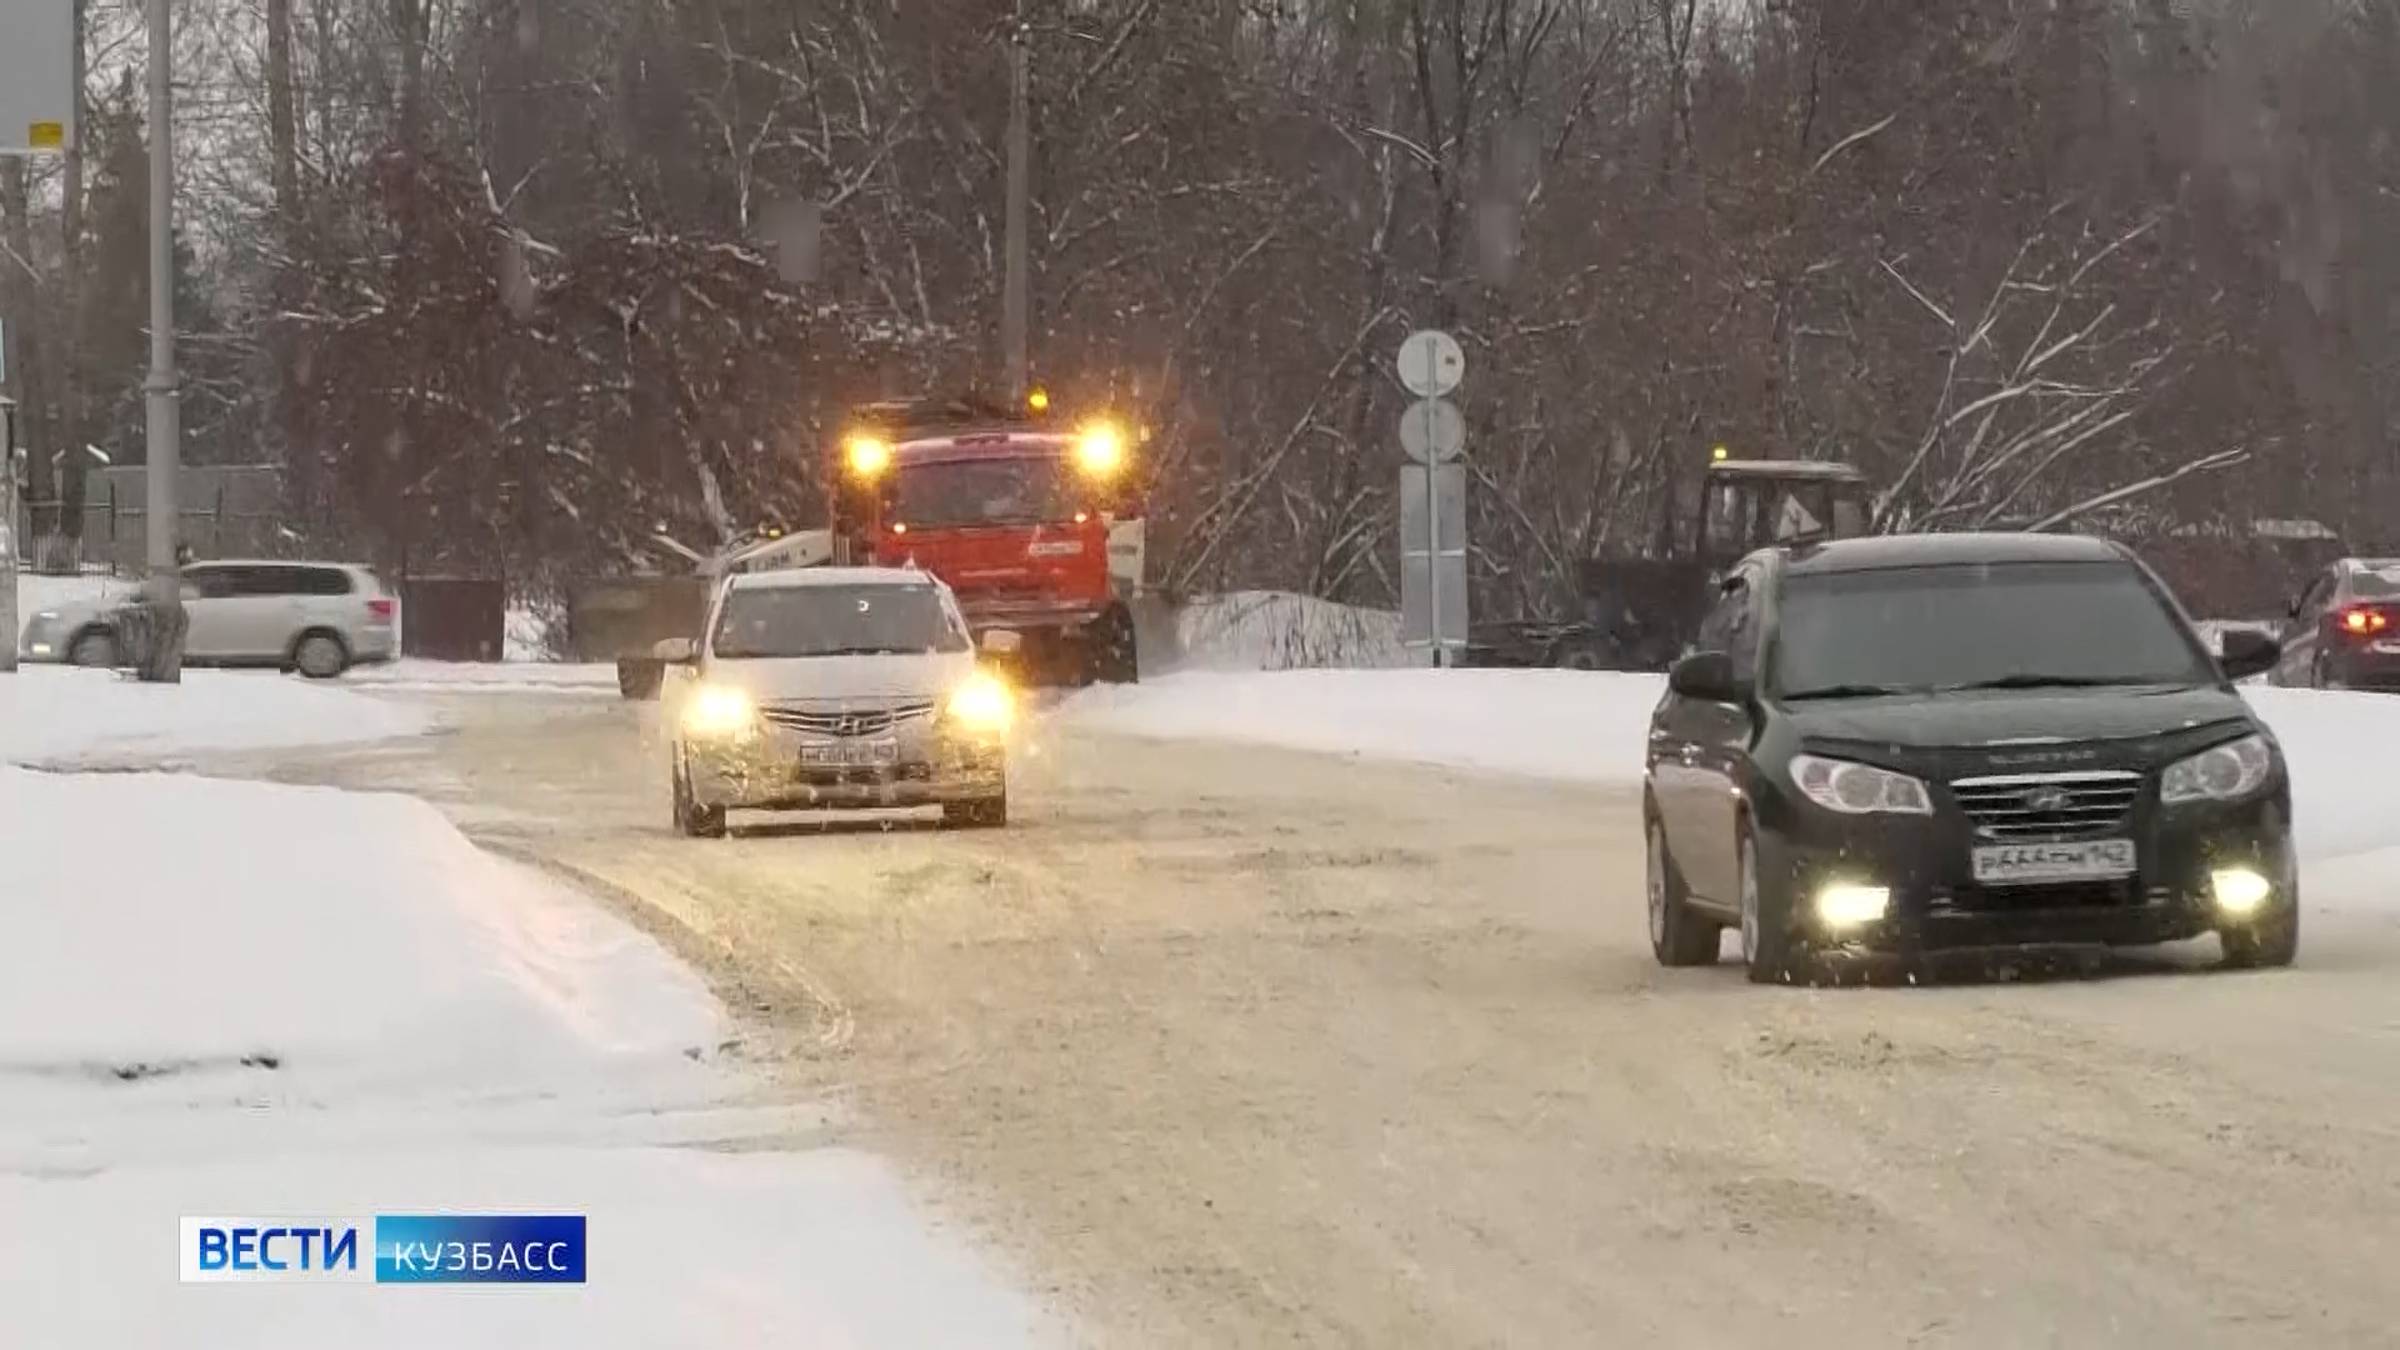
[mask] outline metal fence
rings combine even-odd
[[[79,538],[60,527],[68,504],[58,499],[20,501],[19,528],[25,560],[32,570],[62,574],[98,568],[121,574],[139,573],[146,565],[146,477],[142,466],[104,469],[88,478]],[[200,557],[275,557],[290,553],[293,542],[282,511],[280,470],[268,465],[187,465],[181,474],[178,538]]]

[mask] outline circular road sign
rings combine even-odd
[[[1459,386],[1465,370],[1464,353],[1453,336],[1438,330],[1423,330],[1411,335],[1400,347],[1397,358],[1398,371],[1404,387],[1420,398],[1432,398],[1447,394]]]
[[[1461,454],[1465,437],[1465,424],[1460,410],[1447,399],[1425,398],[1402,411],[1399,430],[1402,447],[1410,459],[1420,464],[1447,462]]]

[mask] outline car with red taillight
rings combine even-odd
[[[2284,686],[2329,689],[2376,689],[2400,691],[2400,559],[2349,558],[2336,562],[2314,577],[2294,603],[2282,636],[2283,656],[2274,673],[2274,682]]]

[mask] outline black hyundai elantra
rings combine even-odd
[[[1843,955],[1915,956],[1958,949],[2159,943],[2217,932],[2229,965],[2288,965],[2300,926],[2288,780],[2280,748],[2230,683],[2273,664],[2275,644],[2256,633],[2228,633],[2222,658],[2209,651],[2154,576],[2122,547],[2089,538],[2015,534],[1898,536],[1761,552],[1735,567],[1650,722],[1645,796],[1649,930],[1658,960],[1672,966],[1714,962],[1723,928],[1737,927],[1749,976],[1758,982],[1798,978]]]

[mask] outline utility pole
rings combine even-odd
[[[1011,103],[1006,152],[1005,259],[1003,337],[1006,380],[1012,407],[1022,408],[1029,389],[1028,332],[1030,313],[1029,243],[1030,177],[1029,84],[1029,41],[1022,0],[1018,0],[1008,34],[1011,81]]]
[[[178,546],[180,465],[178,387],[175,345],[173,226],[172,26],[169,0],[147,0],[149,39],[149,179],[151,368],[147,379],[146,548],[149,576],[144,597],[151,614],[150,648],[140,665],[143,680],[179,683],[184,620],[180,594]]]

